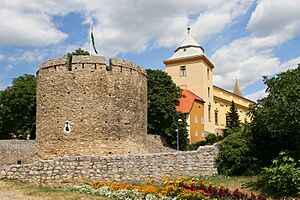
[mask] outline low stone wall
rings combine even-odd
[[[34,161],[35,141],[33,140],[0,140],[0,167],[3,166],[17,164],[18,159],[22,163],[31,163]]]
[[[96,181],[126,181],[141,180],[147,178],[155,178],[155,179],[184,177],[216,174],[217,172],[215,162],[215,158],[218,152],[218,145],[213,145],[211,146],[198,147],[200,148],[196,151],[184,152],[173,152],[152,154],[134,155],[115,155],[103,157],[93,156],[64,157],[56,158],[52,160],[47,160],[37,161],[31,164],[15,165],[3,168],[1,171],[1,177],[12,178],[27,182],[32,182],[42,184],[72,184]]]

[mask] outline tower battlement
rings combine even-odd
[[[120,71],[118,72],[126,71],[130,71],[133,73],[139,73],[146,76],[146,70],[141,67],[129,61],[123,59],[115,58],[110,58],[109,61],[109,65],[106,65],[106,58],[103,56],[73,56],[70,64],[68,60],[66,57],[57,58],[49,60],[41,64],[38,71],[37,70],[37,75],[42,70],[67,71],[66,70],[70,71],[75,70],[86,69],[87,71],[91,70],[100,69],[105,70],[110,69],[107,71]]]
[[[142,68],[128,61],[115,58],[111,58],[107,67],[105,57],[87,56],[73,56],[71,62],[66,58],[58,58],[47,61],[40,65],[37,75],[37,110],[36,133],[36,157],[39,159],[48,159],[59,156],[72,155],[100,155],[117,154],[140,153],[148,153],[147,144],[145,144],[147,133],[147,78],[146,71]]]

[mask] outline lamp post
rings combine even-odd
[[[176,131],[177,133],[177,149],[179,152],[179,125],[182,121],[182,119],[178,119],[177,127]]]

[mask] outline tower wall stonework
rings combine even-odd
[[[37,110],[36,133],[36,150],[35,154],[37,159],[49,159],[60,156],[124,154],[139,153],[148,153],[149,149],[146,144],[147,138],[147,77],[144,69],[130,62],[123,60],[114,58],[110,59],[109,66],[106,66],[105,57],[87,56],[73,56],[71,63],[69,64],[66,58],[59,58],[47,61],[41,65],[37,73]]]

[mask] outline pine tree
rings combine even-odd
[[[236,107],[234,101],[231,102],[230,112],[228,114],[228,118],[227,129],[231,130],[235,130],[239,128],[240,126],[240,122],[238,112]]]

